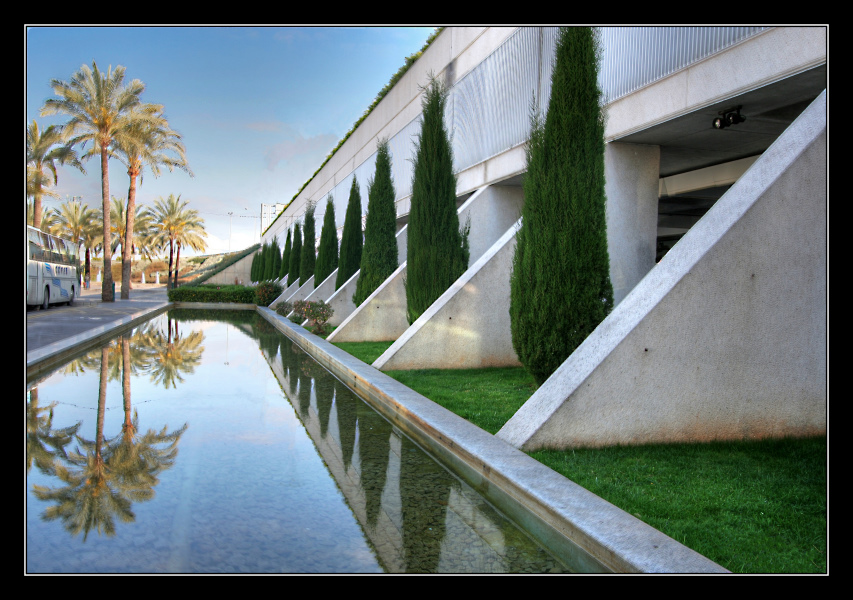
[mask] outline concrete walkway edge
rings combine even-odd
[[[119,331],[145,321],[169,309],[173,303],[166,302],[152,307],[142,308],[137,312],[77,334],[65,339],[31,351],[26,353],[27,376],[28,378],[39,372],[49,369],[74,355],[79,353],[115,336]]]
[[[728,573],[722,567],[564,477],[520,451],[329,343],[263,307],[257,307],[259,313],[413,440],[422,446],[524,528],[554,554],[575,568],[589,572],[666,573]]]

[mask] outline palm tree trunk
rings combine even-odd
[[[170,238],[169,246],[170,250],[169,257],[169,264],[167,282],[167,288],[171,287],[174,251],[174,245],[172,240]]]
[[[85,260],[84,279],[87,284],[90,282],[91,262],[90,253],[90,249],[87,245],[85,256]]]
[[[102,147],[101,151],[102,183],[103,216],[104,254],[104,276],[102,286],[102,302],[114,302],[114,297],[113,282],[111,260],[111,247],[110,238],[111,234],[110,211],[109,181],[108,176],[108,151],[106,147]]]
[[[177,248],[175,264],[175,271],[174,288],[178,287],[179,262],[181,246],[181,242],[179,240],[177,243]]]
[[[33,195],[33,228],[39,229],[41,224],[42,216],[42,209],[41,194],[37,193]]]
[[[122,272],[121,299],[129,299],[129,295],[131,284],[131,264],[133,232],[135,216],[136,178],[139,172],[131,168],[127,170],[130,180],[126,212],[126,219],[125,238],[122,248]]]

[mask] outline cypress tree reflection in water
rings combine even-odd
[[[566,570],[468,487],[445,470],[291,342],[271,330],[268,322],[249,310],[211,316],[210,312],[175,310],[156,322],[159,333],[148,330],[108,351],[108,362],[119,361],[115,379],[98,403],[102,379],[91,381],[102,369],[80,364],[67,375],[52,376],[39,384],[43,406],[53,405],[54,415],[45,433],[89,429],[99,407],[102,425],[85,455],[94,456],[100,438],[103,458],[113,457],[112,490],[121,484],[138,495],[133,507],[135,522],[115,522],[112,537],[89,535],[85,543],[39,519],[44,506],[34,493],[28,494],[27,569],[36,572],[163,572],[178,565],[185,572],[546,572]],[[168,373],[146,362],[164,354],[159,348],[144,349],[143,338],[167,345],[170,354],[186,340],[190,361],[174,360]],[[187,422],[189,427],[149,431],[157,435],[146,442],[140,426],[152,422]],[[32,491],[56,476],[35,468],[27,486]],[[161,467],[152,468],[154,439],[159,443]],[[130,492],[115,491],[116,498],[130,498]]]

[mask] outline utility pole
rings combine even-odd
[[[231,246],[232,226],[233,212],[228,212],[229,218],[229,254],[231,251]]]

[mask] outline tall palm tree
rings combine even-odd
[[[34,119],[26,128],[26,173],[27,179],[26,186],[27,196],[33,198],[33,226],[37,228],[41,227],[42,213],[41,200],[45,196],[57,198],[59,194],[48,188],[58,182],[57,165],[68,164],[86,172],[79,160],[76,151],[63,140],[63,128],[54,125],[48,126],[44,131],[40,131],[37,123]]]
[[[125,212],[125,202],[124,198],[116,198],[114,195],[112,198],[110,212],[110,251],[114,254],[119,246],[123,246],[125,238],[126,217]]]
[[[138,177],[141,186],[143,170],[147,165],[156,178],[160,173],[160,166],[166,166],[171,173],[175,167],[193,176],[186,161],[185,148],[178,133],[170,128],[167,120],[162,114],[162,106],[146,104],[134,110],[150,112],[150,118],[136,120],[130,130],[130,135],[118,138],[115,145],[116,155],[127,168],[127,172],[130,179],[127,204],[125,231],[125,239],[122,245],[122,276],[121,299],[129,299],[131,265],[130,258],[133,245],[131,237],[135,231],[134,222],[136,217],[135,202]]]
[[[91,209],[85,204],[75,198],[62,204],[55,212],[57,221],[56,228],[58,234],[72,240],[82,242],[86,249],[84,273],[89,273],[90,263],[90,247],[96,244],[98,237],[103,233],[99,231],[101,224],[101,220],[95,210]]]
[[[196,210],[186,208],[188,201],[181,201],[180,195],[170,194],[167,199],[159,198],[150,212],[152,220],[152,243],[160,247],[169,247],[169,280],[171,281],[174,266],[174,286],[177,286],[180,252],[180,247],[186,246],[202,252],[206,247],[204,225],[204,221],[198,215]],[[177,250],[177,258],[174,257]]]
[[[140,96],[146,86],[139,80],[134,80],[125,86],[125,67],[119,66],[102,73],[93,60],[92,69],[83,64],[68,82],[56,79],[51,80],[51,86],[58,97],[46,100],[41,112],[43,116],[61,114],[70,117],[65,126],[68,143],[73,146],[79,144],[84,146],[91,141],[92,146],[83,158],[100,157],[104,240],[109,239],[110,226],[109,159],[111,145],[118,139],[131,134],[132,124],[141,119],[151,118],[146,111],[131,110],[141,103]],[[114,302],[110,245],[104,243],[104,278],[102,290],[102,302]]]
[[[56,211],[50,211],[44,212],[42,212],[41,222],[38,228],[42,231],[49,233],[55,232],[57,226],[56,215]],[[33,202],[27,202],[27,223],[32,225],[34,217],[34,209]]]
[[[56,230],[60,236],[76,241],[84,239],[88,230],[99,224],[99,219],[96,211],[88,208],[88,204],[83,204],[82,201],[76,198],[72,198],[64,203],[57,209],[55,209],[56,219]]]
[[[154,203],[154,207],[148,210],[152,223],[152,234],[151,238],[152,244],[160,248],[168,247],[169,251],[167,286],[171,285],[172,271],[174,260],[174,232],[182,204],[179,195],[170,194],[167,198],[158,198]]]
[[[92,226],[84,231],[81,239],[86,250],[85,255],[84,277],[90,277],[91,273],[91,255],[97,257],[103,248],[104,243],[103,236],[103,218],[101,210],[96,210],[94,220]]]
[[[206,248],[206,244],[205,239],[207,235],[204,229],[204,220],[194,215],[187,214],[187,218],[182,221],[181,225],[176,234],[176,249],[175,272],[174,287],[178,286],[179,267],[179,263],[181,248],[185,246],[202,253]],[[194,209],[186,213],[198,213]]]

